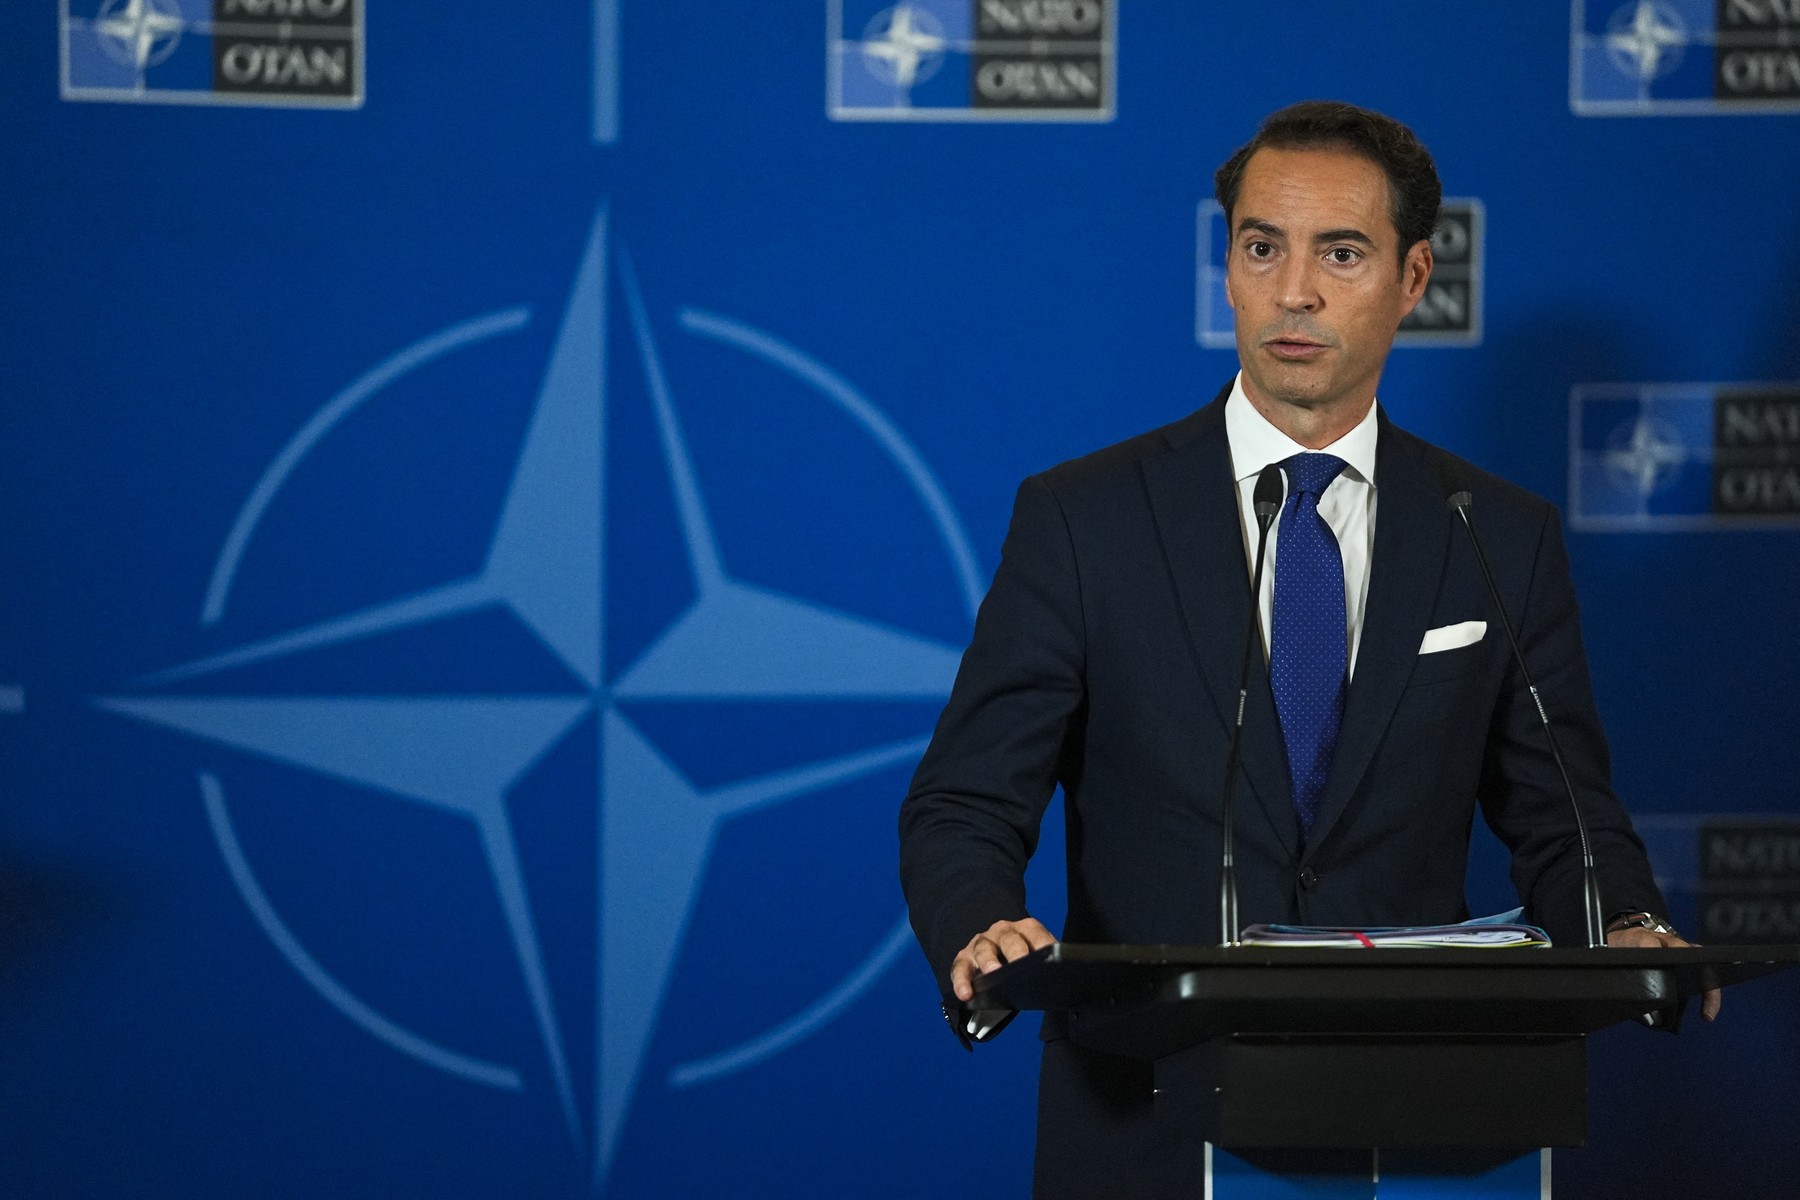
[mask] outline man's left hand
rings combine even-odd
[[[1609,947],[1628,948],[1684,947],[1693,945],[1674,933],[1659,933],[1640,927],[1629,927],[1607,933],[1607,943]],[[1708,1023],[1716,1019],[1721,1007],[1721,992],[1717,989],[1709,989],[1702,996],[1701,1015]]]

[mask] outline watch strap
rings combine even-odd
[[[1675,929],[1662,916],[1646,911],[1635,911],[1617,914],[1607,922],[1605,930],[1609,933],[1630,928],[1642,928],[1656,934],[1676,934]]]

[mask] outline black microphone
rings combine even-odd
[[[1219,885],[1221,945],[1236,946],[1240,941],[1240,933],[1234,847],[1234,799],[1241,749],[1250,668],[1260,629],[1260,594],[1269,528],[1284,499],[1283,473],[1276,464],[1268,464],[1258,475],[1253,494],[1253,511],[1258,521],[1258,539],[1252,580],[1250,613],[1245,635],[1237,705],[1228,758],[1221,808],[1221,861]]]
[[[1591,949],[1605,947],[1604,920],[1596,867],[1583,812],[1569,774],[1551,721],[1523,655],[1471,516],[1472,497],[1469,491],[1459,486],[1460,481],[1446,469],[1443,476],[1449,507],[1459,515],[1469,537],[1496,611],[1543,727],[1550,752],[1558,771],[1575,817],[1581,852],[1587,945]]]

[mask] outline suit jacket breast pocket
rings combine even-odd
[[[1485,640],[1453,649],[1418,655],[1408,683],[1409,688],[1432,685],[1458,679],[1480,670],[1486,661],[1487,644]]]

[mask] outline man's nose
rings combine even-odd
[[[1322,302],[1317,286],[1316,266],[1308,256],[1294,255],[1284,261],[1277,276],[1276,301],[1283,310],[1297,312],[1312,312],[1317,310]]]

